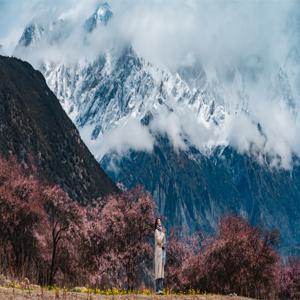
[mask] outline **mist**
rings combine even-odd
[[[202,153],[218,145],[231,145],[241,153],[255,155],[258,160],[263,163],[263,156],[267,154],[272,156],[272,166],[287,169],[292,168],[294,155],[300,156],[299,122],[300,86],[300,68],[298,5],[297,1],[256,0],[250,1],[234,0],[230,1],[220,0],[163,0],[142,1],[138,0],[108,0],[114,15],[107,26],[102,26],[84,38],[83,27],[84,22],[94,11],[99,1],[94,0],[80,1],[71,0],[57,1],[44,0],[39,1],[1,0],[0,5],[0,42],[3,46],[3,52],[9,55],[16,55],[30,61],[36,68],[41,61],[60,61],[70,64],[79,60],[94,60],[108,49],[118,52],[125,45],[131,44],[138,56],[175,75],[180,67],[191,67],[197,65],[205,72],[206,78],[205,90],[209,88],[217,95],[216,104],[224,107],[225,113],[224,122],[218,126],[199,121],[187,106],[175,103],[173,113],[161,109],[150,128],[142,128],[135,122],[120,125],[93,142],[93,149],[96,147],[102,156],[109,151],[116,151],[122,154],[130,149],[151,151],[155,140],[150,136],[154,133],[163,133],[167,134],[176,150],[186,149],[186,136]],[[41,41],[36,52],[29,48],[15,52],[15,48],[26,24],[31,22],[48,23],[60,19],[67,20],[62,29],[64,38],[58,43],[49,45],[47,41]],[[130,136],[122,134],[129,128],[136,128],[137,135]],[[262,130],[258,131],[258,123]],[[89,140],[85,133],[85,141]]]

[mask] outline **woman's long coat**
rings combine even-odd
[[[165,234],[161,231],[157,229],[155,231],[155,260],[154,258],[155,264],[155,279],[162,278],[164,278],[164,272],[163,253],[162,246],[164,243],[165,238]]]

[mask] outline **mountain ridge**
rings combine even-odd
[[[289,141],[277,134],[278,128],[268,128],[269,123],[260,119],[261,115],[252,115],[249,106],[249,94],[252,90],[253,84],[260,80],[259,71],[264,69],[259,57],[250,57],[239,66],[233,66],[224,71],[217,69],[212,80],[199,61],[191,65],[184,65],[174,70],[159,66],[138,55],[133,46],[126,44],[116,50],[110,44],[90,60],[84,57],[74,62],[61,60],[53,61],[46,57],[38,67],[44,75],[48,84],[59,99],[62,106],[79,130],[81,136],[101,165],[114,180],[130,188],[139,183],[151,192],[158,205],[160,213],[165,215],[169,226],[181,225],[185,232],[200,229],[212,231],[221,215],[231,213],[243,215],[255,224],[261,224],[269,228],[277,227],[282,232],[284,253],[299,251],[298,241],[299,215],[298,203],[300,198],[298,159],[294,159],[298,149],[293,140],[295,132],[291,133]],[[297,109],[289,80],[293,70],[284,65],[277,70],[268,90],[269,106],[259,108],[268,111],[270,116],[278,111],[271,110],[285,108],[284,120],[274,120],[280,125],[294,117]],[[99,35],[109,27],[100,27]],[[84,31],[83,40],[90,34]]]
[[[3,155],[7,156],[11,154],[15,156],[26,165],[30,163],[29,158],[30,155],[41,176],[52,183],[58,184],[78,201],[85,202],[118,190],[111,180],[105,174],[80,138],[78,131],[64,112],[55,96],[48,87],[43,76],[39,71],[35,71],[30,64],[15,58],[0,56],[0,115],[1,119],[0,138],[0,150]]]

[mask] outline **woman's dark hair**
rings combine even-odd
[[[160,220],[160,218],[158,216],[155,220],[155,228],[154,229],[156,230],[158,224],[158,220]]]

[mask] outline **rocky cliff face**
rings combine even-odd
[[[117,191],[114,184],[101,168],[80,138],[78,131],[61,107],[56,97],[48,87],[44,78],[40,72],[34,70],[29,64],[16,59],[0,56],[0,150],[3,155],[15,154],[26,166],[32,160],[37,166],[40,174],[45,180],[59,184],[73,197],[83,203],[93,198]]]
[[[215,149],[214,153],[209,157],[200,153],[196,148],[192,147],[187,151],[174,152],[172,145],[165,138],[161,138],[151,154],[139,151],[132,151],[121,159],[118,155],[109,154],[104,157],[101,164],[114,179],[119,181],[128,187],[132,187],[141,182],[145,185],[146,189],[151,192],[156,200],[160,212],[164,215],[169,226],[180,226],[185,233],[189,233],[195,230],[201,230],[207,233],[213,232],[216,227],[220,217],[228,214],[241,215],[254,224],[271,229],[277,229],[281,232],[280,251],[286,255],[299,253],[300,225],[299,219],[300,215],[299,205],[300,193],[300,167],[295,167],[292,171],[276,170],[271,170],[261,165],[254,159],[246,155],[242,155],[232,148],[228,147]]]

